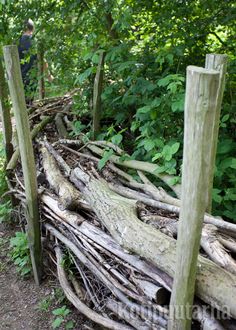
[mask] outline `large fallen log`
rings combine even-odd
[[[120,196],[109,189],[106,183],[100,180],[93,179],[87,185],[84,191],[84,195],[92,208],[102,223],[121,246],[141,256],[152,262],[172,277],[174,277],[176,256],[176,245],[175,240],[150,227],[150,226],[141,222],[137,217],[135,201]],[[196,295],[204,301],[216,308],[231,316],[236,317],[236,306],[235,302],[236,290],[236,277],[202,256],[199,256],[196,286]]]
[[[180,210],[179,204],[180,206],[179,200],[169,195],[167,200],[166,194],[159,194],[159,199],[153,197],[153,190],[151,196],[145,196],[149,198],[144,199],[142,194],[137,191],[133,191],[126,189],[121,188],[118,193],[124,196],[129,198],[133,198],[141,201],[153,207],[178,214],[179,214]],[[127,180],[126,184],[132,180],[132,187],[136,186],[137,189],[142,189],[141,186],[145,186],[130,178],[132,177],[126,172],[121,171],[119,168],[115,168],[113,162],[123,167],[125,167],[145,171],[151,173],[155,175],[153,172],[156,165],[144,162],[134,161],[121,161],[119,157],[112,155],[107,166],[109,168],[113,171]],[[236,238],[236,224],[225,221],[222,219],[205,213],[204,219],[204,223],[213,225],[217,227],[220,231],[228,235]],[[79,152],[65,146],[64,144],[75,145],[81,146],[81,140],[59,140],[58,143],[62,145],[63,148],[69,151],[78,156],[97,162],[100,159],[89,154]],[[89,143],[87,147],[96,154],[103,155],[104,150],[94,145]],[[163,181],[168,182],[170,181],[172,177],[167,175]],[[115,184],[113,189],[119,189],[119,185]],[[155,197],[157,197],[157,193],[155,191]],[[179,186],[172,186],[174,187],[180,187]],[[170,201],[170,196],[171,198],[171,204]],[[164,177],[159,177],[162,179]],[[177,196],[179,194],[176,192]]]

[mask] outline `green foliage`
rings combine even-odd
[[[44,312],[47,312],[49,309],[52,303],[52,299],[53,298],[50,297],[46,298],[41,301],[40,302],[38,306],[38,309]]]
[[[225,139],[220,141],[218,145],[215,174],[215,178],[213,194],[214,207],[216,214],[224,216],[232,220],[236,220],[236,203],[235,205],[236,197],[236,178],[235,174],[236,166],[235,150],[236,146],[236,142],[231,139]]]
[[[114,153],[115,152],[111,149],[107,149],[109,150],[105,150],[102,158],[99,160],[98,165],[98,169],[100,170],[105,166],[107,162]]]
[[[5,222],[9,222],[11,219],[12,210],[11,203],[12,202],[8,201],[4,203],[1,203],[0,206],[0,223]]]
[[[47,312],[52,305],[53,304],[61,305],[64,301],[65,303],[66,298],[62,289],[63,288],[57,287],[59,288],[55,288],[53,294],[44,299],[39,303],[38,308],[42,311]]]
[[[91,103],[94,79],[100,51],[106,51],[102,100],[102,129],[99,139],[104,139],[120,146],[131,153],[133,159],[155,162],[159,165],[158,171],[174,175],[173,182],[178,181],[181,174],[181,168],[183,148],[183,121],[185,73],[188,65],[204,66],[205,53],[226,53],[229,57],[228,73],[220,126],[220,146],[225,152],[218,150],[214,188],[214,213],[236,220],[234,205],[235,187],[235,156],[231,142],[236,140],[236,102],[234,97],[236,89],[236,59],[235,54],[236,42],[235,35],[236,31],[235,20],[236,10],[235,1],[203,0],[186,2],[177,0],[149,1],[119,0],[115,1],[95,0],[88,1],[60,0],[20,1],[6,1],[1,4],[0,11],[2,20],[0,28],[0,39],[2,43],[8,44],[18,39],[26,16],[34,19],[36,26],[36,39],[43,40],[47,60],[56,79],[50,89],[52,94],[61,93],[78,87],[80,92],[74,98],[73,114],[77,116],[72,136],[84,133],[85,127],[90,126],[91,114]],[[112,154],[112,150],[106,150],[98,167],[102,169]],[[86,114],[86,124],[82,119]],[[88,138],[89,134],[83,138]]]
[[[8,222],[11,220],[11,216],[12,210],[10,200],[9,202],[8,198],[3,198],[2,200],[1,196],[7,191],[7,184],[5,176],[5,153],[3,145],[3,138],[1,133],[0,135],[0,223],[4,222]]]
[[[86,127],[86,125],[82,124],[83,123],[79,120],[78,120],[74,122],[73,125],[73,131],[69,134],[72,136],[76,136],[83,132],[83,131]]]
[[[32,268],[31,264],[30,253],[28,245],[27,235],[23,232],[16,232],[14,238],[13,236],[10,240],[10,255],[14,263],[17,267],[17,269],[21,276],[23,276],[27,275],[31,272]]]
[[[75,322],[72,320],[68,319],[68,315],[72,312],[71,311],[66,305],[61,306],[60,305],[66,300],[63,290],[59,287],[55,289],[53,295],[51,295],[41,301],[38,306],[38,309],[42,311],[43,312],[47,312],[51,309],[52,309],[53,304],[55,306],[55,304],[60,306],[61,307],[54,308],[52,311],[53,316],[54,314],[54,319],[52,323],[52,328],[54,329],[58,328],[62,326],[66,329],[74,329]]]
[[[53,315],[57,316],[56,317],[53,322],[52,325],[53,329],[55,329],[59,327],[64,323],[65,327],[65,329],[73,329],[74,327],[74,323],[72,320],[66,321],[65,319],[71,311],[68,309],[66,305],[63,306],[52,311]]]

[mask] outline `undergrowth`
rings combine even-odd
[[[0,134],[0,223],[5,222],[9,222],[11,219],[11,214],[12,210],[11,205],[9,198],[5,197],[2,198],[3,194],[7,191],[7,184],[5,176],[6,175],[5,170],[5,151],[3,143],[3,137],[1,133]]]

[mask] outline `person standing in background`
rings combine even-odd
[[[33,44],[34,23],[31,19],[27,19],[24,24],[24,31],[19,41],[18,49],[21,66],[21,70],[22,78],[25,90],[26,98],[26,104],[31,106],[37,87],[37,72],[36,74],[37,66],[37,58],[36,49],[34,49]]]
[[[34,99],[34,95],[37,89],[38,80],[37,73],[37,55],[36,48],[34,44],[33,36],[34,30],[34,25],[33,20],[29,19],[24,22],[24,31],[19,41],[18,49],[21,66],[22,79],[23,81],[26,97],[26,103],[28,106],[32,105],[33,99]],[[52,83],[53,77],[49,71],[48,67],[48,63],[44,60],[44,70],[47,70],[48,74],[48,81]]]

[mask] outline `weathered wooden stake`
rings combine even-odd
[[[32,144],[30,132],[29,121],[26,107],[24,91],[20,68],[20,64],[17,46],[13,45],[3,47],[5,64],[8,78],[9,89],[14,111],[17,132],[18,136],[20,153],[23,171],[24,179],[27,208],[26,210],[27,224],[28,226],[27,231],[33,271],[36,284],[39,284],[41,279],[42,264],[41,247],[41,238],[39,218],[38,201],[36,174],[36,170]]]
[[[220,117],[221,109],[221,104],[222,102],[225,85],[225,78],[227,66],[227,59],[228,59],[227,55],[211,54],[207,54],[206,57],[205,64],[205,68],[207,69],[211,69],[216,70],[220,72],[220,81],[219,88],[217,94],[217,102],[216,119],[214,124],[213,143],[211,151],[211,160],[209,166],[214,168],[215,164],[216,153],[217,147],[219,128]],[[211,214],[212,202],[212,192],[214,176],[214,170],[211,174],[211,177],[210,175],[208,194],[208,201],[207,212]]]
[[[39,95],[39,99],[44,99],[45,97],[45,89],[44,72],[44,51],[43,47],[42,42],[39,42],[38,51],[38,79]]]
[[[104,69],[104,65],[105,53],[103,50],[100,55],[99,61],[95,78],[94,82],[93,99],[93,126],[92,130],[93,138],[94,140],[96,136],[99,133],[100,129],[101,108],[101,100],[102,88]]]
[[[170,318],[168,324],[168,330],[186,330],[191,328],[192,307],[195,289],[195,283],[197,267],[197,260],[199,251],[202,226],[204,213],[206,209],[209,185],[209,179],[212,174],[213,168],[209,166],[211,159],[211,151],[213,140],[214,125],[216,117],[216,112],[218,104],[216,97],[219,84],[220,75],[218,71],[190,66],[187,69],[187,77],[185,107],[184,155],[183,162],[183,171],[181,197],[181,203],[180,220],[178,232],[176,266],[170,308]]]
[[[6,153],[6,163],[8,163],[11,158],[13,151],[13,147],[11,142],[12,138],[12,127],[10,111],[10,107],[8,101],[8,96],[7,85],[5,80],[4,71],[1,59],[0,60],[0,116],[2,121],[3,137],[4,144]]]

